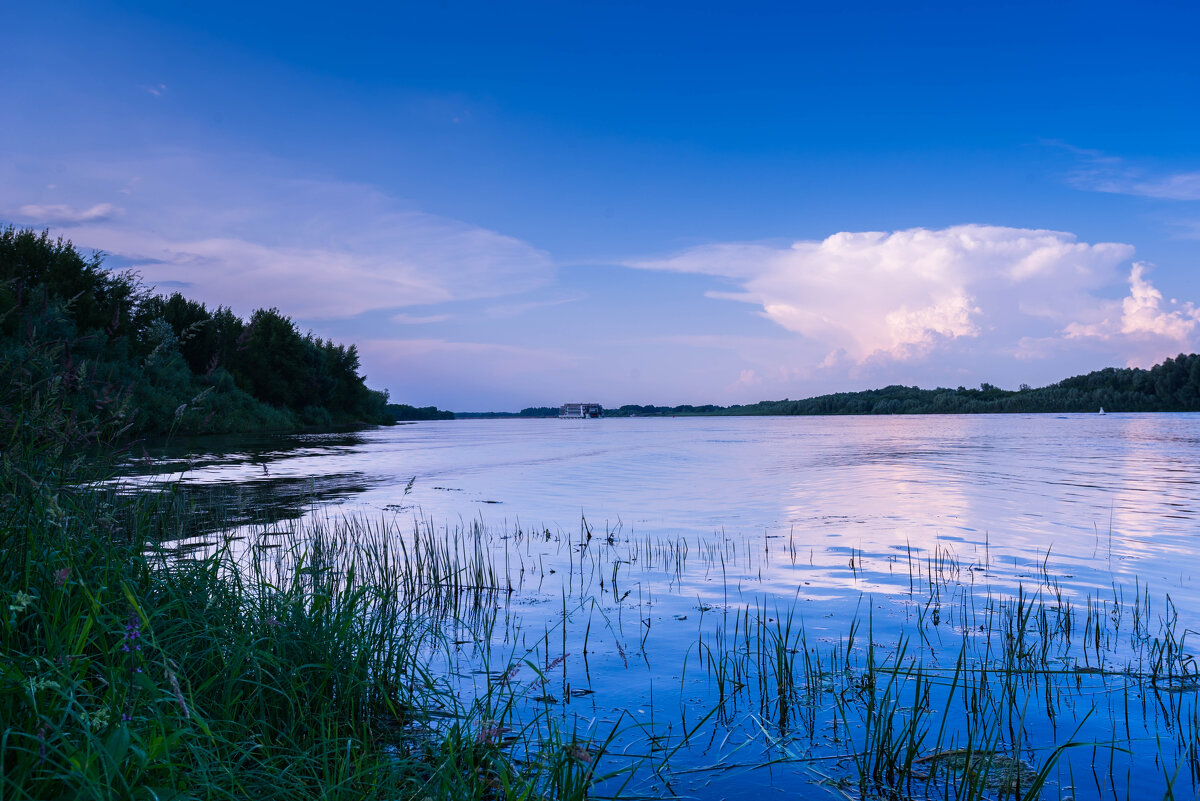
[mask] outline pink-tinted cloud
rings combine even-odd
[[[1129,294],[1118,303],[1111,302],[1102,306],[1090,321],[1073,322],[1064,328],[1065,337],[1071,339],[1117,342],[1125,347],[1127,365],[1146,367],[1183,351],[1195,351],[1200,330],[1200,308],[1190,302],[1164,301],[1163,295],[1145,276],[1150,265],[1140,261],[1132,266],[1129,277]]]
[[[122,210],[110,203],[97,203],[86,208],[79,208],[59,203],[61,204],[24,204],[17,209],[17,218],[34,225],[67,225],[105,220],[120,214]]]
[[[150,285],[187,286],[189,296],[214,305],[229,305],[244,313],[261,306],[277,306],[292,316],[308,319],[351,317],[368,311],[510,295],[551,283],[555,267],[547,254],[518,239],[468,223],[416,210],[370,186],[340,181],[288,178],[285,165],[265,163],[238,164],[178,152],[140,160],[77,165],[60,174],[54,186],[0,182],[0,208],[18,209],[18,223],[72,225],[70,236],[77,247],[99,249],[133,266]],[[40,177],[35,164],[21,174]],[[104,198],[122,198],[120,209]]]
[[[1015,346],[1015,332],[1031,327],[1058,328],[1078,318],[1078,312],[1101,303],[1095,293],[1115,280],[1118,265],[1132,256],[1133,247],[1116,243],[1087,244],[1064,232],[963,224],[942,230],[916,229],[893,232],[842,232],[820,241],[800,241],[785,247],[754,243],[706,245],[663,259],[633,261],[634,267],[721,276],[741,285],[738,291],[711,292],[712,296],[758,305],[763,316],[799,336],[812,351],[812,364],[920,361],[961,341],[979,342],[993,349]]]

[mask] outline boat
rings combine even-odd
[[[561,405],[559,419],[594,419],[602,417],[603,412],[601,404],[589,403],[569,403]]]
[[[1106,415],[1107,413],[1102,406],[1101,406],[1098,413],[1100,415]]]

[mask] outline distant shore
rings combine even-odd
[[[1070,378],[1041,388],[1022,385],[1018,390],[1005,390],[984,382],[978,389],[965,387],[925,389],[895,385],[879,389],[823,395],[799,400],[762,401],[746,405],[681,405],[677,406],[627,405],[604,410],[604,417],[863,415],[928,414],[1030,413],[1157,412],[1200,412],[1200,354],[1180,354],[1148,369],[1132,368],[1109,368]],[[454,412],[454,419],[546,418],[558,417],[559,407],[530,407],[517,412]]]

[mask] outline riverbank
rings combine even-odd
[[[285,437],[134,460],[118,493],[77,490],[99,468],[12,449],[0,489],[7,642],[5,769],[29,797],[97,797],[107,786],[162,789],[196,797],[377,797],[374,781],[393,797],[557,798],[664,794],[711,798],[779,790],[810,798],[1025,798],[1126,799],[1194,796],[1200,778],[1196,704],[1200,688],[1190,623],[1199,602],[1184,564],[1195,543],[1194,418],[1176,415],[1029,417],[623,420],[604,424],[438,422],[346,434]],[[580,521],[581,504],[627,515]],[[128,739],[129,758],[106,757]]]
[[[79,473],[29,470],[6,453],[0,482],[0,585],[6,589],[0,616],[0,650],[6,655],[0,678],[0,795],[7,799],[207,798],[212,799],[583,798],[592,779],[594,746],[544,726],[510,727],[511,696],[503,692],[463,699],[428,664],[429,653],[452,647],[436,616],[415,614],[415,600],[398,569],[351,548],[333,532],[308,528],[301,541],[245,552],[232,539],[206,552],[163,552],[158,546],[191,529],[197,510],[185,508],[170,494],[128,496],[78,488]]]
[[[408,532],[359,518],[326,518],[292,526],[268,524],[196,537],[167,494],[157,500],[108,498],[87,507],[69,501],[41,511],[92,540],[46,538],[21,561],[6,528],[4,578],[13,591],[2,630],[8,661],[0,693],[4,798],[378,798],[573,799],[648,795],[669,787],[688,796],[717,798],[748,787],[833,799],[1175,798],[1196,791],[1196,699],[1200,678],[1186,643],[1188,632],[1172,604],[1145,590],[1078,599],[1060,586],[1048,553],[1027,565],[1015,592],[991,585],[1006,569],[998,558],[910,548],[899,561],[850,552],[846,576],[893,575],[897,589],[850,606],[801,594],[782,605],[743,587],[772,566],[815,578],[824,572],[794,537],[746,546],[721,536],[702,540],[640,539],[582,524],[578,532],[426,528]],[[110,539],[74,527],[70,511],[96,515]],[[542,547],[569,560],[567,571],[548,570]],[[111,534],[153,531],[158,539],[141,543]],[[716,579],[703,595],[691,594],[700,573]]]

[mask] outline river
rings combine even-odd
[[[805,628],[805,640],[790,643],[792,653],[834,653],[856,620],[890,649],[920,643],[921,665],[947,669],[961,649],[976,667],[991,658],[991,644],[961,647],[974,629],[996,626],[1013,601],[1032,594],[1045,621],[1068,619],[1065,642],[1045,630],[1039,672],[1055,666],[1070,674],[1080,697],[1105,697],[1083,730],[1132,751],[1162,725],[1176,726],[1175,755],[1148,765],[1125,751],[1085,788],[1074,773],[1096,759],[1060,754],[1046,785],[1065,798],[1158,797],[1172,781],[1179,798],[1196,792],[1195,733],[1187,738],[1185,717],[1196,712],[1191,679],[1147,677],[1156,642],[1178,637],[1183,651],[1176,666],[1187,673],[1190,629],[1200,629],[1200,596],[1193,572],[1200,543],[1200,414],[1112,414],[841,417],[643,418],[584,420],[524,419],[437,421],[351,432],[196,439],[149,450],[126,465],[125,479],[139,486],[169,481],[195,499],[223,495],[228,530],[344,515],[379,522],[390,530],[483,531],[515,590],[502,601],[506,623],[496,638],[563,669],[561,715],[600,728],[627,715],[679,733],[697,724],[708,744],[681,749],[674,784],[661,774],[639,777],[640,792],[705,797],[755,797],[764,789],[832,794],[852,771],[851,757],[836,759],[838,714],[852,732],[868,724],[846,722],[844,676],[810,669],[805,699],[812,716],[805,738],[797,736],[795,720],[777,721],[786,700],[763,697],[730,713],[715,685],[714,654],[738,665],[727,629],[752,609],[755,625],[787,619]],[[1036,769],[1071,732],[1070,715],[1048,708],[1021,714],[1026,736],[995,737]],[[1091,626],[1105,614],[1104,645],[1081,651],[1082,629]],[[1169,680],[1173,707],[1163,716],[1146,701]],[[1130,686],[1140,706],[1133,722],[1112,710],[1118,691],[1129,705]],[[583,630],[598,614],[609,633],[588,646]],[[842,674],[869,672],[860,652]],[[703,720],[717,697],[723,711]],[[1062,692],[1049,678],[1039,692]],[[588,691],[571,697],[567,685]]]

